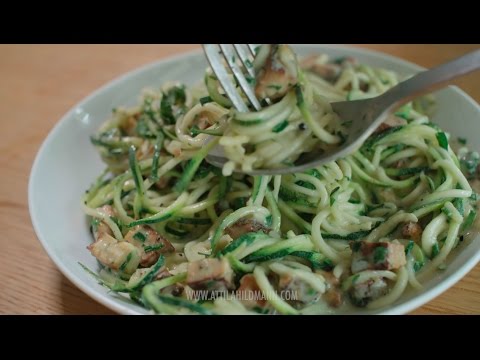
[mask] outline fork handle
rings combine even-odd
[[[424,71],[403,82],[392,88],[382,95],[383,101],[388,102],[389,107],[394,106],[396,107],[404,104],[419,96],[429,93],[445,85],[452,80],[476,70],[480,69],[480,49],[474,51],[454,60],[438,66],[430,70]]]

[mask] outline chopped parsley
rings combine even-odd
[[[186,100],[185,86],[174,86],[165,93],[163,94],[160,106],[160,114],[162,118],[166,124],[175,124],[176,120],[176,116],[185,111],[184,105]]]
[[[443,132],[437,132],[436,137],[439,144],[443,149],[448,150],[448,140],[446,134]]]
[[[276,125],[272,128],[272,132],[276,133],[280,133],[282,131],[288,126],[289,122],[286,120],[284,120],[284,121]]]
[[[202,106],[213,101],[211,97],[209,96],[205,96],[207,97],[203,97],[199,99],[199,103],[200,102]]]
[[[374,249],[374,257],[373,259],[375,264],[381,263],[385,262],[387,256],[388,250],[386,247],[380,246]]]
[[[432,259],[436,257],[438,254],[440,250],[439,247],[438,243],[435,243],[432,248],[431,257]]]
[[[141,242],[145,242],[146,238],[145,234],[141,232],[138,232],[133,235],[133,238]]]
[[[159,250],[163,247],[163,244],[156,244],[152,245],[148,245],[144,247],[144,250],[146,253]]]

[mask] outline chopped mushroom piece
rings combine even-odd
[[[223,291],[234,288],[233,279],[233,271],[230,266],[229,262],[225,259],[220,259],[208,258],[193,262],[188,263],[187,272],[187,277],[186,282],[192,289],[197,290]]]
[[[161,280],[167,278],[171,276],[173,276],[168,269],[164,267],[159,271],[155,277],[155,280]]]
[[[240,281],[240,285],[236,292],[239,300],[247,309],[252,309],[258,307],[263,308],[267,303],[266,299],[263,298],[263,295],[253,275],[247,274],[242,277]]]
[[[231,225],[225,229],[225,234],[229,235],[233,240],[234,240],[243,235],[250,232],[257,232],[262,231],[267,234],[271,230],[262,224],[252,219],[243,218]]]
[[[294,52],[286,44],[281,44],[279,45],[272,45],[265,64],[257,75],[255,91],[256,96],[260,99],[264,99],[268,98],[274,100],[282,98],[298,82],[297,60]]]
[[[332,272],[321,270],[317,270],[316,272],[324,277],[327,285],[327,289],[322,298],[324,299],[327,304],[331,307],[338,308],[343,304],[343,299],[342,292],[340,288],[340,283],[339,279],[334,276]]]
[[[135,246],[140,250],[141,256],[140,267],[149,267],[156,263],[160,255],[160,254],[171,253],[175,251],[175,249],[171,243],[160,235],[152,227],[145,225],[137,225],[125,235],[125,240]]]
[[[123,272],[127,274],[132,274],[137,269],[140,257],[138,249],[132,245],[123,241],[119,241],[113,236],[113,232],[105,222],[95,218],[92,228],[94,234],[95,242],[86,247],[99,262],[113,270]],[[111,217],[116,215],[112,206],[106,205],[97,209],[97,210]]]
[[[321,293],[315,289],[309,284],[302,280],[297,277],[286,274],[281,274],[278,281],[278,288],[280,292],[281,297],[285,299],[295,307],[297,307],[313,303],[317,301],[320,297]]]
[[[94,238],[97,240],[106,234],[113,236],[113,233],[109,226],[103,221],[99,219],[94,219],[92,222],[92,231],[94,235]],[[97,208],[97,210],[111,217],[115,216],[116,215],[112,206],[108,205],[104,205],[103,207]]]
[[[373,132],[376,133],[380,133],[394,127],[406,125],[408,122],[404,119],[394,115],[390,115],[383,123],[379,125],[377,129]]]
[[[354,274],[364,270],[394,270],[400,268],[406,264],[405,250],[402,244],[390,242],[375,242],[377,243],[360,241],[351,243],[352,255],[352,261],[351,270]]]
[[[102,237],[87,247],[95,258],[103,264],[113,270],[123,272],[127,274],[133,274],[137,268],[139,263],[140,257],[139,251],[136,247],[129,243],[124,241],[119,241],[113,237],[105,233]]]
[[[379,276],[375,278],[371,278],[363,282],[359,283],[354,283],[351,287],[349,291],[350,298],[355,305],[360,307],[364,307],[370,302],[386,294],[387,290],[387,284],[385,280]]]
[[[417,223],[412,222],[408,222],[403,225],[402,230],[402,236],[408,239],[414,240],[416,242],[420,242],[423,231],[421,225]]]
[[[341,72],[341,68],[339,65],[331,63],[326,63],[324,55],[312,55],[302,60],[301,64],[302,68],[315,74],[321,77],[327,81],[332,82],[337,79]]]
[[[184,293],[185,287],[184,285],[178,283],[166,287],[160,290],[160,293],[167,295],[171,295],[177,297],[181,296]]]

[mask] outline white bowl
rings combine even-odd
[[[85,247],[92,241],[85,215],[80,208],[80,197],[104,168],[88,138],[108,116],[114,107],[135,104],[143,87],[158,87],[167,80],[179,80],[191,85],[202,79],[207,64],[202,53],[197,51],[154,63],[124,75],[101,88],[81,102],[65,115],[50,133],[40,148],[32,168],[29,184],[29,207],[32,220],[37,235],[48,254],[65,276],[86,293],[102,304],[119,313],[126,314],[143,314],[148,312],[127,299],[109,292],[79,266],[79,261],[95,271],[99,264]],[[477,264],[480,259],[480,235],[470,242],[462,245],[450,256],[447,270],[437,273],[425,282],[422,291],[405,293],[397,302],[379,312],[383,314],[397,314],[409,312],[429,301],[452,286]],[[432,120],[455,136],[467,137],[471,148],[480,150],[480,137],[470,135],[480,133],[480,106],[459,88],[449,87],[437,93],[438,109]],[[295,49],[301,55],[324,52],[332,56],[352,56],[369,65],[387,68],[406,75],[420,71],[421,67],[397,58],[373,51],[356,48],[326,45],[296,45]]]

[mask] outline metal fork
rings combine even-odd
[[[394,110],[416,97],[429,93],[446,85],[450,81],[480,68],[480,49],[475,51],[430,70],[422,72],[401,83],[379,96],[369,99],[331,103],[333,109],[343,121],[351,123],[347,137],[344,143],[328,151],[318,150],[302,154],[293,166],[271,169],[257,169],[247,173],[254,175],[274,175],[301,172],[314,167],[322,165],[346,156],[357,150],[363,143]],[[220,58],[219,50],[213,51],[214,45],[204,45],[205,52],[214,72],[217,76],[227,95],[238,111],[249,111],[247,107],[231,82]],[[249,84],[240,80],[244,74],[235,73],[234,64],[229,64],[240,85],[255,109],[259,110],[252,100],[256,99],[253,92],[248,96],[248,91],[252,89]],[[212,153],[207,156],[206,160],[214,166],[222,167],[229,160],[218,154]],[[235,59],[229,58],[231,48],[224,45],[219,45],[227,61]]]
[[[255,44],[249,44],[244,45],[240,44],[204,44],[203,49],[212,69],[228,97],[232,102],[234,106],[238,111],[243,112],[249,111],[248,107],[236,89],[235,85],[231,80],[222,60],[226,61],[232,73],[237,80],[241,88],[254,108],[258,111],[261,109],[261,105],[255,95],[253,87],[249,83],[244,74],[245,70],[253,80],[255,77],[255,72],[252,65],[255,54]],[[237,61],[237,57],[243,65],[244,70],[242,70]]]

